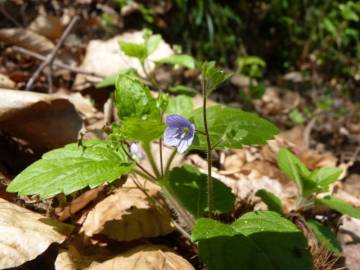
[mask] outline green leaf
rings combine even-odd
[[[308,195],[307,191],[311,190],[315,184],[309,183],[306,185],[306,179],[310,175],[310,171],[306,167],[295,155],[288,150],[283,148],[278,152],[277,161],[279,167],[284,174],[291,180],[295,182],[299,190],[299,194]]]
[[[152,35],[145,41],[146,45],[147,52],[147,56],[151,55],[158,47],[162,39],[161,35],[157,34],[156,35]]]
[[[355,218],[360,219],[360,211],[352,206],[352,205],[342,200],[332,196],[326,196],[322,198],[317,198],[315,202],[318,204],[324,205],[343,214],[351,216]]]
[[[122,41],[119,42],[121,50],[128,56],[137,58],[141,61],[144,61],[147,56],[148,56],[147,51],[147,49],[144,43],[134,43]]]
[[[192,232],[192,240],[199,243],[200,257],[202,261],[207,263],[210,270],[224,270],[222,269],[232,270],[243,269],[241,270],[263,269],[276,270],[270,266],[270,262],[266,256],[254,245],[252,241],[245,236],[236,232],[231,226],[208,218],[201,218],[197,220]]]
[[[184,95],[190,96],[192,97],[196,95],[198,93],[193,88],[183,85],[177,85],[169,88],[169,92],[173,94]]]
[[[293,109],[288,115],[291,121],[295,124],[301,124],[305,122],[305,119],[302,113],[297,109]]]
[[[130,68],[114,74],[112,74],[104,78],[103,80],[96,84],[96,88],[102,88],[106,87],[113,86],[115,85],[116,79],[119,74],[124,74],[128,75],[132,77],[138,77],[138,74],[135,68]]]
[[[159,111],[157,107],[157,102],[152,96],[149,88],[145,86],[139,81],[130,76],[126,75],[119,75],[116,81],[115,101],[116,105],[119,115],[120,119],[124,119],[130,117],[145,119],[151,115],[160,115]]]
[[[216,67],[214,61],[210,61],[212,62],[204,62],[200,67],[203,76],[206,82],[207,92],[209,96],[213,90],[215,90],[218,85],[231,77],[231,74],[226,73],[222,70]]]
[[[264,94],[266,89],[264,84],[262,83],[258,83],[257,85],[253,84],[250,85],[250,95],[251,99],[255,100],[256,99],[260,99]]]
[[[325,248],[331,252],[332,252],[337,256],[341,256],[341,254],[342,250],[340,245],[336,238],[336,235],[327,227],[315,220],[309,220],[306,222],[308,227],[312,230],[320,244],[322,244]]]
[[[282,204],[280,198],[279,198],[274,194],[264,189],[260,189],[254,194],[257,196],[261,198],[263,202],[267,205],[269,210],[274,211],[280,214],[283,214],[282,208]]]
[[[193,103],[192,98],[184,95],[178,95],[178,96],[171,98],[170,98],[166,112],[166,113],[171,114],[179,114],[187,118],[188,118],[192,115],[193,109]]]
[[[154,119],[152,118],[143,120],[136,118],[128,118],[123,120],[121,124],[120,132],[122,133],[124,139],[131,140],[135,140],[147,143],[152,141],[161,137],[165,129],[166,125],[158,119]]]
[[[266,120],[261,118],[255,114],[242,111],[238,109],[219,106],[214,106],[207,108],[207,112],[208,126],[211,143],[216,149],[233,148],[240,148],[244,145],[264,144],[268,140],[278,133],[278,129],[272,124]],[[194,111],[194,115],[192,121],[194,123],[197,130],[204,131],[202,108],[200,108]],[[204,135],[197,133],[196,134],[192,147],[194,149],[207,150],[206,138]]]
[[[30,195],[37,194],[44,199],[53,196],[62,192],[66,195],[86,187],[94,188],[106,182],[111,182],[132,170],[133,164],[129,163],[125,154],[120,149],[115,149],[113,145],[102,141],[86,141],[82,147],[77,144],[70,144],[58,149],[49,152],[43,155],[41,159],[29,166],[16,177],[7,188],[7,192],[17,192],[21,195]]]
[[[173,194],[182,205],[196,218],[202,217],[207,210],[208,206],[207,197],[207,175],[200,173],[197,168],[189,165],[186,165],[174,168],[163,182],[171,194]],[[218,180],[213,177],[213,198],[214,210],[219,213],[228,213],[234,206],[235,197],[230,188]]]
[[[256,56],[247,56],[243,57],[240,57],[237,62],[239,70],[239,72],[246,75],[254,78],[258,78],[262,76],[264,68],[266,67],[266,62],[262,59]]]
[[[311,257],[307,249],[307,241],[303,235],[292,222],[291,222],[277,213],[269,211],[257,211],[247,213],[235,222],[233,223],[232,227],[238,232],[248,237],[258,246],[271,262],[272,267],[277,270],[284,269],[296,269],[300,270],[307,269],[311,269],[312,263]]]
[[[156,63],[163,64],[168,64],[185,67],[191,69],[195,68],[195,61],[193,57],[189,55],[173,55],[161,59],[156,62]]]
[[[312,263],[311,257],[307,249],[307,243],[305,238],[295,225],[275,212],[267,211],[248,212],[232,224],[226,225],[214,220],[204,218],[197,220],[192,232],[192,241],[199,242],[200,258],[208,264],[209,270],[232,269],[261,270],[265,269],[276,270],[286,270],[290,269],[301,270],[311,269]]]
[[[338,168],[327,168],[323,168],[317,169],[311,172],[310,176],[309,176],[311,180],[317,183],[326,191],[329,185],[334,182],[339,178],[342,173],[342,169]]]

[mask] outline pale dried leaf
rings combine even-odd
[[[135,32],[130,32],[124,33],[106,41],[98,40],[93,40],[89,42],[84,60],[80,67],[84,70],[96,73],[101,75],[108,76],[130,68],[135,68],[138,72],[140,74],[144,75],[140,62],[136,58],[128,57],[120,50],[119,41],[139,43],[143,42],[143,31],[137,31]],[[172,55],[173,52],[168,44],[162,41],[157,49],[150,55],[149,60],[145,63],[149,72],[153,70],[155,65],[153,61]],[[75,89],[82,89],[87,87],[87,82],[97,82],[101,79],[97,77],[87,76],[81,74],[77,74],[74,85]]]
[[[85,192],[75,199],[65,207],[64,208],[60,208],[60,207],[55,209],[55,212],[58,216],[58,220],[63,221],[67,219],[81,210],[85,207],[91,202],[96,199],[98,195],[104,188],[104,186],[99,186],[99,187],[89,190]]]
[[[32,92],[17,91],[15,90],[0,89],[0,122],[1,130],[5,131],[13,136],[23,140],[30,144],[33,148],[50,149],[59,147],[77,140],[79,132],[82,129],[83,121],[73,105],[68,99],[54,95],[43,94]]]
[[[32,260],[42,253],[53,243],[62,243],[66,238],[65,234],[69,233],[69,225],[62,224],[56,221],[13,204],[0,198],[0,267],[1,269],[19,266],[28,261]]]
[[[41,54],[46,54],[50,52],[54,48],[54,44],[49,40],[43,36],[40,35],[30,30],[25,29],[21,28],[10,28],[6,29],[0,29],[0,40],[10,45],[16,45]]]
[[[124,269],[133,270],[194,270],[195,268],[186,260],[169,249],[163,246],[147,245],[143,245],[135,248],[127,252],[116,257],[101,263],[94,263],[87,269],[92,270]]]
[[[15,89],[16,83],[13,81],[7,76],[3,74],[0,74],[0,88]]]
[[[174,230],[171,224],[171,220],[170,215],[166,212],[161,212],[151,205],[148,197],[140,190],[136,186],[130,179],[124,186],[115,191],[115,193],[109,196],[99,203],[87,214],[81,229],[89,238],[97,234],[102,234],[119,241],[130,241],[136,239],[147,237],[155,237],[168,234]],[[147,193],[156,200],[159,195],[159,187],[147,182],[146,184]]]

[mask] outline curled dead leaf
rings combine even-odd
[[[79,132],[82,129],[83,121],[72,103],[67,99],[59,96],[12,90],[0,89],[0,122],[1,130],[5,131],[13,136],[21,139],[30,144],[33,148],[50,149],[59,147],[77,140]]]
[[[65,240],[66,236],[71,230],[71,226],[66,225],[18,206],[0,198],[0,269],[2,269],[19,266],[28,261],[32,260],[42,253],[53,243],[61,243]]]
[[[155,237],[171,233],[174,229],[171,225],[171,216],[166,212],[160,211],[152,205],[148,197],[129,179],[124,186],[115,191],[115,193],[109,196],[97,204],[86,216],[80,232],[84,232],[86,236],[91,237],[97,234],[102,234],[112,239],[120,241],[129,241],[146,237]],[[150,183],[146,183],[146,188],[148,195],[155,199],[159,197],[159,188],[155,185]]]
[[[49,40],[43,36],[36,33],[30,30],[25,29],[21,28],[9,28],[5,29],[0,29],[0,40],[10,45],[16,45],[38,53],[45,54],[49,53],[54,47],[54,44]]]
[[[30,23],[29,30],[30,30],[48,38],[51,40],[55,40],[60,37],[64,30],[64,27],[61,22],[61,18],[59,17],[48,15],[39,15],[35,20]]]
[[[162,246],[149,245],[145,245],[134,248],[125,253],[120,255],[101,263],[94,263],[87,269],[92,270],[125,269],[134,270],[179,270],[177,269],[186,270],[193,270],[195,269],[189,262],[166,247]]]

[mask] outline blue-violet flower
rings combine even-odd
[[[195,128],[194,124],[189,121],[185,118],[181,116],[176,114],[171,115],[167,116],[166,121],[167,127],[164,134],[164,143],[169,146],[176,146],[178,153],[184,153],[187,149],[192,143],[194,138],[195,132]]]

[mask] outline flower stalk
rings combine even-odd
[[[208,182],[208,194],[207,192],[209,216],[211,218],[213,215],[213,191],[212,170],[211,168],[212,164],[212,153],[211,155],[212,150],[210,138],[208,130],[206,109],[207,105],[207,89],[206,80],[204,75],[203,73],[202,84],[203,106],[203,112],[204,132],[206,137],[207,145],[207,154],[208,172],[207,176]]]

